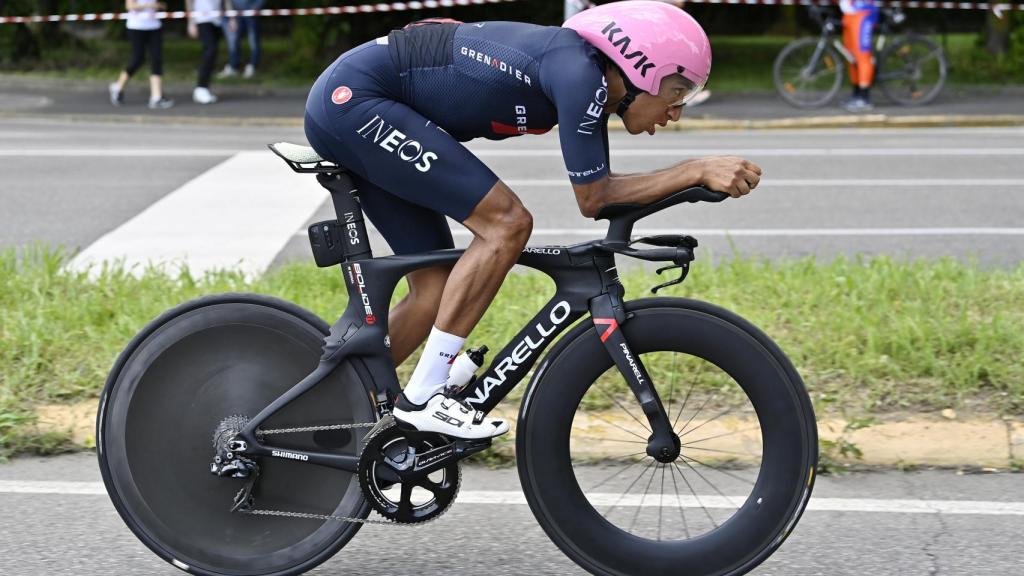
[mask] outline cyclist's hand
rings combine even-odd
[[[703,167],[701,184],[712,190],[727,193],[732,197],[737,198],[747,194],[756,187],[759,183],[762,172],[761,168],[755,164],[742,158],[733,156],[719,156],[700,159]]]

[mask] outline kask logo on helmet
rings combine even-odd
[[[622,55],[627,60],[640,59],[633,66],[633,68],[640,71],[642,77],[646,77],[647,72],[652,68],[656,67],[655,63],[649,61],[649,57],[640,50],[636,50],[635,52],[627,53],[632,40],[630,36],[624,35],[617,39],[615,36],[623,33],[623,29],[618,27],[617,23],[613,20],[602,30],[602,34],[612,43],[612,46],[617,47]]]

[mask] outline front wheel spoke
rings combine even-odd
[[[592,414],[593,417],[634,436],[641,439],[646,443],[648,439],[632,431],[609,420],[597,414]]]
[[[651,485],[652,485],[654,477],[657,475],[657,471],[660,466],[656,466],[653,470],[650,478],[641,499],[629,528],[627,531],[631,533],[642,510]]]
[[[704,363],[700,363],[696,371],[686,394],[678,412],[673,422],[673,427],[674,429],[685,408],[702,371],[705,365]]]
[[[644,441],[636,440],[627,440],[610,438],[606,438],[586,436],[581,436],[574,438],[577,440],[591,440],[601,442],[615,442],[624,443],[641,444],[645,444],[649,443],[645,440]]]
[[[685,517],[685,508],[683,505],[679,491],[678,484],[675,477],[676,472],[674,467],[669,468],[673,483],[674,489],[676,494],[683,526],[687,539],[692,538],[688,528],[688,524]]]
[[[702,509],[714,528],[718,529],[718,525],[693,488],[691,483],[685,476],[681,468],[673,461],[673,465],[688,488],[698,504]]]
[[[634,466],[635,466],[644,460],[637,460],[630,464],[630,465],[620,469],[597,484],[589,488],[586,492],[590,492],[603,485],[612,479],[628,470]]]
[[[713,394],[707,398],[697,411],[690,417],[680,430],[686,430],[687,426],[696,418],[711,401],[717,397],[717,394]]]
[[[661,480],[661,487],[659,493],[659,505],[658,528],[658,533],[657,540],[661,541],[662,532],[663,512],[664,495],[665,471],[668,465],[664,465],[660,467],[662,471]]]
[[[698,461],[684,456],[683,459],[684,464],[695,473],[716,492],[728,502],[732,506],[737,509],[739,508],[730,497],[723,493],[716,485],[712,483],[702,474],[695,468],[690,463],[691,460],[703,466],[707,466]]]
[[[741,452],[717,449],[705,448],[694,446],[687,446],[686,449],[689,450],[698,450],[710,452],[721,453],[735,455],[757,457],[762,457],[762,454],[757,454],[749,452]]]
[[[693,440],[680,444],[683,446],[691,446],[698,443],[718,438],[760,430],[759,425],[754,427],[720,434],[702,438],[697,440]]]
[[[695,431],[712,422],[724,416],[733,412],[733,408],[729,408],[724,411],[719,413],[713,417],[707,420],[701,424],[691,429],[680,435],[680,438],[690,434]],[[685,431],[685,425],[683,429]]]
[[[642,421],[626,408],[614,395],[607,391],[601,389],[601,392],[605,394],[609,398],[622,410],[641,426],[645,431],[651,432],[650,428]]]
[[[657,461],[653,460],[634,480],[619,497],[611,507],[602,514],[603,517],[607,519],[608,515],[615,509],[625,496],[632,488],[646,473]]]

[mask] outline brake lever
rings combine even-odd
[[[652,289],[652,293],[656,294],[661,289],[682,283],[687,277],[689,270],[689,263],[683,263],[683,264],[664,267],[657,270],[656,272],[659,276],[663,272],[678,268],[681,272],[679,278],[656,286]]]

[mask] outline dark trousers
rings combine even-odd
[[[234,69],[239,69],[241,64],[241,41],[243,36],[247,36],[250,52],[251,50],[250,62],[254,68],[258,67],[261,53],[260,30],[259,18],[242,16],[236,18],[237,26],[235,32],[227,31],[227,35],[229,51],[229,63]]]
[[[221,27],[211,23],[202,23],[198,25],[198,32],[200,40],[202,44],[202,52],[198,74],[197,87],[209,88],[210,79],[215,66],[218,48],[222,32]]]
[[[132,50],[131,60],[125,70],[129,76],[133,75],[143,63],[146,51],[148,50],[150,59],[150,74],[155,75],[162,75],[162,29],[148,30],[136,30],[128,29],[128,36]]]

